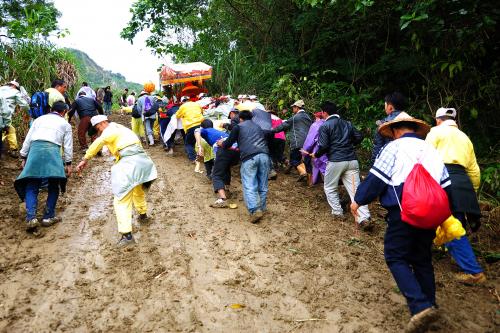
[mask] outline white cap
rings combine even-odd
[[[188,96],[182,96],[180,100],[181,103],[183,103],[187,101],[189,101],[190,97]]]
[[[199,97],[200,99],[206,96],[206,93],[201,93],[198,95],[198,99]]]
[[[251,100],[257,100],[257,96],[255,95],[250,95],[248,98]]]
[[[303,100],[298,100],[293,104],[291,105],[294,106],[301,108],[304,107],[305,104]]]
[[[456,118],[457,112],[455,108],[446,108],[440,107],[436,112],[435,118],[437,118],[445,116],[449,116],[453,118]]]
[[[94,126],[95,126],[100,123],[104,121],[108,121],[108,120],[107,116],[103,115],[96,115],[91,118],[91,125]]]
[[[244,95],[241,95],[241,94],[237,96],[238,99],[242,99]]]
[[[13,80],[14,81],[10,81],[9,84],[12,85],[14,85],[18,90],[20,87],[20,85],[17,81]]]

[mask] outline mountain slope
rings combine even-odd
[[[76,61],[76,65],[80,73],[82,80],[88,82],[91,87],[95,88],[100,87],[104,87],[108,85],[112,86],[112,90],[121,90],[125,88],[129,88],[129,91],[134,91],[137,93],[142,90],[142,85],[127,81],[123,75],[119,73],[115,73],[104,69],[100,66],[84,52],[76,49],[68,48],[67,49],[74,57]]]

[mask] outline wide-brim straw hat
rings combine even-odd
[[[393,132],[391,128],[391,125],[402,122],[411,122],[417,124],[417,129],[416,134],[422,138],[425,138],[427,134],[430,130],[431,126],[424,121],[410,116],[410,115],[405,112],[401,112],[398,116],[391,121],[387,122],[383,124],[379,127],[378,132],[384,137],[390,138],[394,138]]]

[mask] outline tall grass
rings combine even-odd
[[[53,44],[44,41],[20,40],[10,44],[4,43],[0,43],[0,81],[3,82],[15,79],[30,93],[36,91],[45,89],[50,86],[51,81],[55,79],[58,75],[57,68],[58,64],[66,61],[73,63],[71,56],[67,51],[56,48]]]
[[[70,53],[63,49],[59,49],[49,42],[37,40],[17,40],[12,43],[0,43],[0,84],[4,84],[11,80],[16,80],[23,86],[30,95],[37,91],[45,90],[50,86],[52,81],[57,78],[63,78],[69,83],[68,90],[69,97],[74,95],[77,88],[74,84],[78,79],[78,73],[73,65],[75,61]],[[20,112],[16,112],[13,117],[13,125],[17,130],[19,138],[24,138],[28,128],[29,117],[27,113]]]

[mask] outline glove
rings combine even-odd
[[[451,216],[436,229],[436,238],[434,239],[434,243],[436,246],[440,246],[451,241],[455,239],[459,239],[466,234],[466,232],[462,225],[460,221],[451,215]]]

